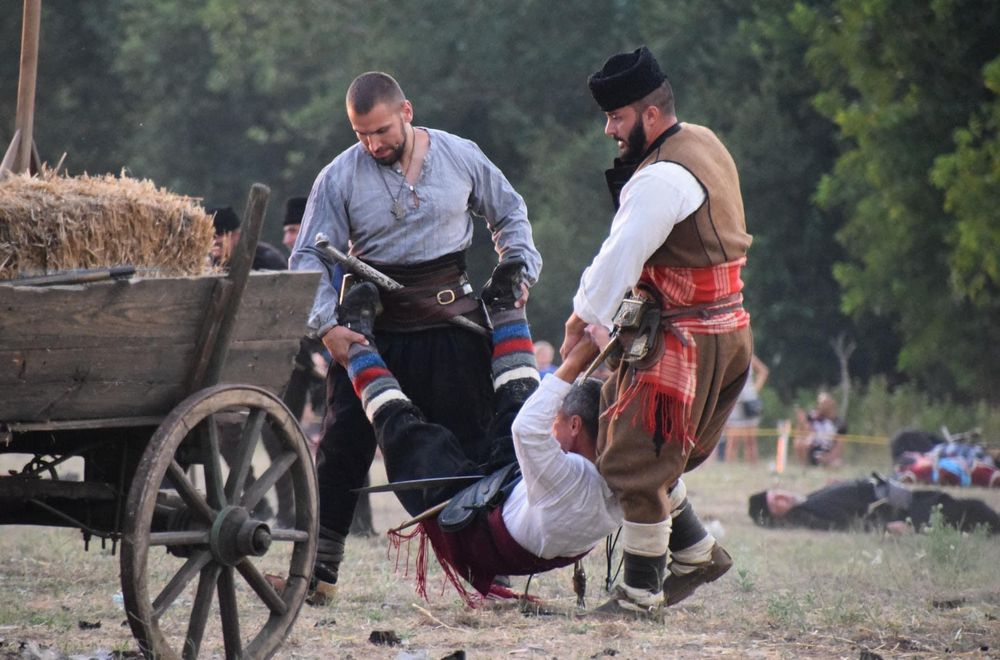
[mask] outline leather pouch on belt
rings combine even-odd
[[[655,301],[642,297],[632,297],[624,299],[614,319],[616,330],[615,340],[620,344],[622,351],[621,359],[638,370],[648,369],[660,359],[664,349],[663,334],[661,330],[661,308]]]
[[[511,463],[474,483],[456,494],[438,516],[437,523],[444,532],[455,532],[461,530],[474,520],[480,512],[492,510],[501,504],[509,494],[510,487],[520,476],[520,470],[517,463]]]

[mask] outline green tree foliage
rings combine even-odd
[[[993,96],[973,112],[967,126],[955,130],[956,151],[937,158],[931,179],[945,194],[945,210],[954,216],[956,223],[949,237],[949,244],[953,246],[950,263],[953,284],[958,295],[965,296],[977,308],[985,310],[995,309],[1000,291],[1000,223],[997,216],[997,206],[1000,201],[1000,55],[983,67],[984,84]]]
[[[824,88],[816,98],[817,108],[837,124],[845,146],[831,173],[824,178],[817,197],[825,208],[843,210],[848,220],[838,235],[849,256],[834,271],[843,289],[843,310],[854,315],[872,313],[897,329],[904,343],[898,357],[899,368],[918,378],[933,391],[983,395],[996,399],[1000,382],[989,356],[1000,339],[996,308],[988,292],[989,262],[980,261],[978,251],[996,237],[995,223],[982,220],[997,204],[997,172],[989,157],[997,135],[989,122],[989,111],[996,97],[984,80],[984,67],[998,57],[1000,6],[990,2],[868,0],[835,2],[829,13],[815,13],[808,61]],[[967,179],[985,175],[985,181],[977,184]]]

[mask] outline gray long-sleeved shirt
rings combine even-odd
[[[317,233],[326,233],[332,246],[367,261],[404,265],[424,262],[468,248],[472,240],[474,215],[484,217],[501,261],[517,256],[525,259],[528,282],[536,282],[543,261],[534,245],[525,203],[501,172],[473,142],[439,130],[425,129],[430,136],[430,145],[413,191],[404,185],[399,163],[381,167],[359,143],[344,151],[320,172],[310,193],[299,234],[289,262],[292,270],[319,270],[323,272],[308,325],[320,335],[336,324],[337,289],[331,268],[305,247],[313,245]],[[400,221],[391,212],[396,195],[406,210]]]

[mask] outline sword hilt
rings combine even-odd
[[[593,373],[615,350],[621,348],[616,339],[616,334],[612,334],[609,338],[609,341],[593,360],[584,373],[580,376],[580,380],[585,380],[590,377]]]

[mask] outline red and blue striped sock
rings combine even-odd
[[[379,353],[373,347],[354,343],[348,351],[348,373],[355,391],[362,403],[366,415],[371,422],[379,410],[392,401],[410,401],[402,391],[398,382],[388,369]]]
[[[494,390],[498,390],[503,385],[516,380],[530,379],[536,382],[540,380],[535,359],[533,344],[523,308],[509,310],[490,316],[494,326],[493,335],[492,373],[494,381]]]

